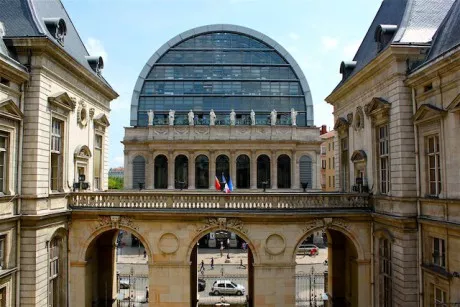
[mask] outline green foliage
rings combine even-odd
[[[123,189],[124,185],[124,181],[123,178],[113,177],[109,177],[109,183],[108,181],[109,189]]]

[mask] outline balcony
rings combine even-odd
[[[257,212],[264,213],[280,213],[304,211],[313,212],[323,212],[332,210],[357,211],[370,211],[371,208],[368,201],[368,194],[316,193],[236,193],[226,194],[215,192],[159,191],[151,191],[141,192],[127,191],[125,192],[93,192],[71,193],[69,199],[69,205],[72,210],[109,210],[158,211],[183,211],[222,212],[229,211],[253,213]]]

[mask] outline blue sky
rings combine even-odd
[[[110,167],[123,166],[123,147],[121,143],[124,133],[124,127],[129,126],[130,102],[133,88],[139,74],[146,62],[157,49],[174,36],[191,28],[208,24],[223,23],[235,24],[255,29],[270,37],[285,47],[295,59],[302,69],[308,81],[313,97],[316,126],[326,125],[331,128],[333,124],[332,107],[323,100],[340,81],[339,66],[341,61],[352,59],[371,22],[382,0],[192,0],[62,0],[70,16],[90,54],[103,56],[105,64],[103,75],[121,96],[111,103],[110,128]]]

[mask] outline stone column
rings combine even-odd
[[[150,176],[151,178],[151,189],[154,189],[155,187],[155,153],[153,150],[152,155],[151,172]]]
[[[154,177],[153,179],[154,166],[153,153],[152,156],[146,161],[145,176],[145,189],[153,189],[154,187]]]
[[[371,286],[370,273],[370,260],[356,260],[357,268],[357,277],[358,293],[357,298],[358,302],[357,306],[362,307],[371,306],[371,298],[370,294],[372,290]]]
[[[86,262],[70,262],[69,273],[70,274],[69,283],[68,287],[71,289],[70,293],[69,302],[69,306],[71,307],[84,306],[88,306],[88,303],[91,304],[91,300],[87,301],[86,295],[87,295],[85,291],[87,287],[85,284],[86,278],[85,274],[86,272]]]
[[[190,152],[189,154],[188,171],[188,189],[195,189],[195,154],[194,152]]]
[[[251,154],[250,167],[250,188],[253,189],[257,189],[257,154],[255,150],[252,150]]]
[[[216,172],[215,155],[215,151],[211,150],[209,153],[208,157],[209,159],[209,189],[214,190],[215,190],[214,184]]]
[[[174,168],[175,164],[173,153],[173,151],[170,151],[168,155],[168,189],[173,189],[175,188],[174,183],[175,173],[174,175],[175,167]]]
[[[298,165],[296,150],[292,150],[291,161],[291,189],[299,189],[299,179],[300,181],[299,174],[299,163]]]
[[[230,176],[232,179],[233,187],[236,188],[236,183],[237,185],[236,178],[236,155],[235,151],[231,151],[230,154],[230,161],[229,165],[230,169],[229,170]]]
[[[289,307],[295,307],[295,263],[293,264],[264,264],[254,265],[254,291],[253,293],[254,297],[253,301],[255,306],[276,307],[280,306]]]
[[[125,150],[124,153],[124,187],[127,189],[132,189],[132,163],[129,159],[129,152]]]
[[[272,151],[271,160],[271,165],[270,163],[271,169],[271,179],[270,177],[271,187],[272,189],[276,189],[278,188],[277,185],[277,153],[276,151]]]
[[[149,307],[164,307],[189,307],[191,302],[191,298],[190,294],[191,290],[190,279],[190,264],[175,263],[167,262],[158,262],[149,265]]]

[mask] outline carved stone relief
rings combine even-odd
[[[284,238],[281,235],[277,234],[272,234],[266,239],[265,244],[265,249],[268,254],[273,255],[278,255],[284,252],[286,246]]]
[[[138,228],[134,223],[131,217],[125,216],[99,216],[98,219],[98,223],[97,228],[101,228],[104,227],[109,226],[112,228],[120,228],[120,226],[123,226],[131,228],[135,230],[138,230]]]
[[[195,232],[200,233],[207,229],[215,227],[217,227],[221,229],[235,229],[244,234],[248,234],[248,230],[240,219],[234,218],[226,219],[228,218],[208,218],[204,221],[204,225],[198,226],[195,231]]]
[[[160,251],[166,254],[170,254],[174,253],[178,250],[179,246],[179,241],[176,235],[172,233],[164,233],[160,238],[158,243],[158,247]]]

